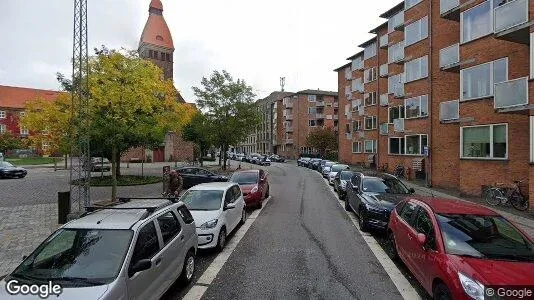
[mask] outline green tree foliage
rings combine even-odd
[[[226,169],[227,151],[229,145],[234,145],[245,139],[249,134],[253,132],[260,121],[259,114],[254,102],[255,95],[251,86],[248,86],[244,80],[240,79],[235,80],[226,70],[221,71],[214,71],[209,78],[203,77],[202,82],[202,87],[193,87],[194,94],[197,98],[197,103],[204,112],[212,130],[213,138],[213,143],[221,149],[223,157],[223,169]]]
[[[187,141],[193,142],[198,147],[199,151],[199,156],[201,167],[203,164],[203,158],[206,154],[212,144],[212,129],[208,120],[201,112],[197,112],[191,119],[190,123],[184,126],[182,132],[183,139]]]
[[[7,132],[5,133],[0,134],[0,152],[5,153],[10,150],[20,149],[21,147],[21,140],[14,136],[10,133]]]
[[[327,155],[327,153],[332,152],[336,152],[338,149],[338,136],[332,128],[328,127],[322,128],[324,127],[318,127],[310,132],[306,140],[306,145],[309,147],[314,148],[323,156]]]

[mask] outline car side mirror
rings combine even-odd
[[[409,191],[412,195],[413,194],[415,193],[415,189],[414,188],[410,188]]]
[[[357,193],[359,193],[359,187],[354,185],[352,185],[352,189]]]
[[[234,203],[226,203],[224,207],[224,210],[227,210],[236,208],[236,204]]]
[[[261,182],[265,182],[266,181],[266,177],[264,177],[260,179]]]
[[[422,248],[426,250],[426,245],[427,239],[426,235],[422,233],[418,233],[417,236],[417,241],[418,243]]]
[[[150,269],[152,267],[152,263],[150,259],[141,259],[131,267],[129,271],[129,275],[130,277],[134,275],[135,273]]]

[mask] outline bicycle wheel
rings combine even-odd
[[[520,211],[524,211],[528,209],[529,207],[529,200],[521,195],[514,194],[511,198],[510,201],[513,207],[518,210]]]
[[[485,200],[489,205],[496,206],[500,204],[501,203],[502,191],[499,191],[501,190],[494,188],[490,188],[492,189],[487,190],[485,196]]]

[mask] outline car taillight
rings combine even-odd
[[[257,185],[253,187],[251,191],[251,193],[254,193],[258,191],[258,186]]]

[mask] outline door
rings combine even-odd
[[[198,184],[202,183],[213,182],[215,177],[212,176],[212,173],[207,171],[203,169],[197,169],[197,173],[196,175],[198,180]]]
[[[397,224],[396,229],[394,233],[396,242],[398,247],[398,251],[399,255],[410,269],[413,271],[412,267],[413,263],[413,257],[410,255],[413,251],[413,244],[414,240],[417,243],[416,233],[414,227],[414,222],[417,211],[419,206],[413,202],[408,202],[403,207],[399,214],[400,220]]]
[[[157,217],[157,224],[164,245],[160,255],[162,270],[158,275],[158,282],[164,282],[160,286],[158,293],[160,295],[164,293],[173,283],[179,275],[183,267],[186,253],[187,250],[184,244],[184,235],[182,231],[181,225],[176,215],[171,211],[169,211]]]
[[[349,203],[355,212],[357,212],[359,205],[360,201],[361,185],[361,178],[359,174],[355,174],[351,179],[351,183],[350,190],[351,196],[347,198],[349,199],[350,197]],[[357,186],[357,190],[353,188]]]
[[[193,177],[194,169],[192,168],[183,168],[185,169],[180,169],[180,175],[182,176],[183,182],[183,188],[186,189],[187,189],[195,185],[194,182],[195,178]]]
[[[225,211],[226,215],[227,229],[227,233],[230,233],[234,229],[236,225],[239,220],[237,218],[241,216],[241,212],[240,210],[238,215],[237,212],[238,210],[237,207],[232,209],[228,209]],[[234,194],[234,190],[232,186],[226,191],[225,198],[225,205],[235,202]]]
[[[133,253],[129,264],[129,268],[133,267],[140,259],[150,259],[153,265],[149,269],[129,275],[127,282],[128,295],[130,300],[137,299],[141,300],[148,299],[157,299],[158,295],[157,293],[161,283],[157,281],[162,268],[161,261],[159,255],[161,247],[154,221],[151,221],[142,227],[139,231]]]
[[[425,288],[429,286],[431,291],[432,285],[433,274],[435,274],[435,270],[436,256],[438,255],[436,241],[436,233],[429,212],[421,206],[415,218],[415,229],[416,233],[423,233],[428,239],[423,248],[417,241],[416,237],[413,242],[409,241],[413,245],[412,254],[413,260],[414,274]]]
[[[165,161],[164,157],[164,153],[165,153],[164,147],[160,147],[158,148],[153,150],[153,162],[163,162]]]
[[[237,227],[239,224],[241,219],[242,213],[245,207],[245,205],[243,197],[241,191],[241,189],[237,185],[232,187],[234,196],[233,198],[233,202],[236,206],[235,211],[236,209],[236,222],[235,226]]]

